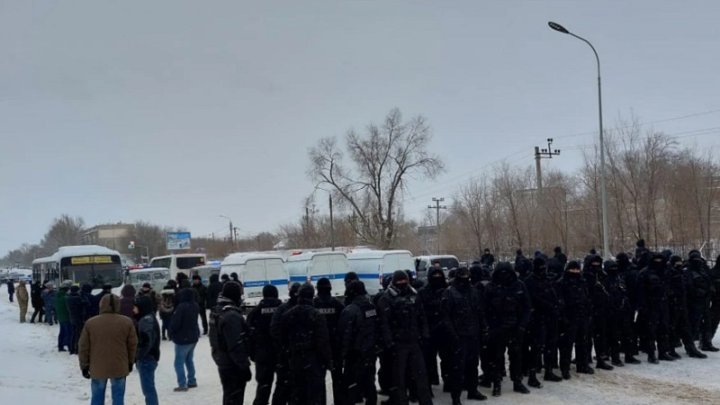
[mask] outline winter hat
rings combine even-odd
[[[200,280],[201,282],[201,276],[197,274],[196,274],[192,276],[192,280]]]
[[[645,247],[645,243],[644,239],[640,239],[636,242],[636,246],[639,248],[641,248]]]
[[[344,278],[344,283],[347,285],[353,281],[355,281],[359,280],[357,273],[351,271],[346,274]]]
[[[679,262],[682,262],[682,258],[681,257],[677,255],[672,255],[674,256],[671,256],[669,261],[671,265],[675,266],[674,265]]]
[[[351,282],[348,286],[346,292],[346,297],[352,298],[363,295],[366,295],[367,293],[363,282],[357,280]]]
[[[405,280],[403,281],[408,281],[408,276],[406,272],[401,270],[398,270],[393,273],[392,279],[392,283],[395,284],[400,281]]]
[[[273,285],[268,284],[264,286],[262,291],[263,297],[264,298],[278,298],[278,292],[277,288]]]
[[[689,259],[690,261],[697,260],[702,260],[702,256],[701,255],[698,251],[692,251],[689,255]]]
[[[314,296],[315,292],[315,291],[314,287],[310,284],[305,284],[300,287],[298,294],[299,299],[306,300],[312,300]]]
[[[147,288],[151,289],[152,287],[150,283],[146,282],[142,284],[142,288]]]
[[[332,287],[329,279],[324,277],[320,278],[317,282],[317,287],[318,291],[330,291]]]
[[[232,301],[236,304],[240,302],[242,294],[242,286],[238,283],[232,281],[227,283],[223,286],[222,295],[223,297],[228,299]]]
[[[521,249],[517,249],[516,251],[516,255],[522,255],[523,253]]]
[[[554,252],[559,254],[560,252],[561,254],[562,250],[560,246],[556,246],[554,249]]]
[[[455,278],[468,278],[470,277],[470,273],[468,268],[466,267],[461,267],[457,269],[455,273]]]
[[[293,298],[297,298],[301,285],[298,283],[294,283],[290,286],[289,291],[289,295],[291,299]]]
[[[227,274],[223,274],[221,277],[221,280],[223,280],[223,282],[229,281],[230,278],[229,277]]]

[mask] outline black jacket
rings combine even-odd
[[[145,296],[148,297],[137,300],[139,310],[138,315],[139,319],[137,325],[138,345],[136,355],[136,362],[144,360],[150,360],[159,361],[160,357],[160,326],[154,314],[152,302],[150,296]]]
[[[43,307],[42,292],[42,287],[39,282],[37,282],[32,284],[31,291],[31,305],[35,308],[39,308]]]
[[[561,279],[557,283],[557,291],[559,296],[562,301],[562,305],[561,318],[565,321],[575,321],[585,319],[589,319],[592,313],[592,304],[590,296],[590,292],[586,281],[582,274],[573,274],[569,272],[565,272]]]
[[[218,275],[216,274],[210,275],[209,284],[207,287],[207,299],[206,303],[208,308],[213,309],[217,304],[218,297],[222,290],[223,285],[219,281]]]
[[[196,292],[195,296],[197,303],[202,311],[208,308],[207,301],[208,296],[207,291],[207,287],[201,283],[191,285]]]
[[[194,298],[193,288],[185,288],[178,291],[177,297],[178,304],[172,316],[168,330],[173,342],[180,345],[192,344],[198,342],[200,334],[198,323],[199,307]]]
[[[668,283],[666,269],[664,263],[660,268],[646,267],[638,273],[637,284],[637,302],[638,310],[645,311],[655,311],[660,309],[662,305],[666,305],[668,301]]]
[[[458,342],[460,338],[468,338],[477,339],[487,332],[487,324],[485,318],[484,303],[480,294],[479,290],[470,284],[468,279],[468,285],[463,285],[456,279],[451,286],[446,289],[443,294],[442,299],[443,320],[447,331],[454,342]]]
[[[291,297],[288,301],[279,306],[275,311],[272,317],[270,327],[270,333],[272,337],[279,354],[286,354],[288,349],[283,343],[281,333],[281,323],[283,315],[292,308],[297,305],[297,297]]]
[[[245,376],[250,375],[250,363],[248,357],[247,343],[250,337],[250,330],[246,323],[238,306],[230,300],[220,297],[211,315],[210,330],[209,337],[212,355],[217,367],[222,368],[237,367],[244,371]]]
[[[329,295],[318,295],[313,300],[313,305],[325,318],[329,334],[332,338],[336,336],[336,331],[340,315],[344,309],[344,305],[337,299]],[[333,343],[337,342],[337,339],[333,339]]]
[[[525,285],[531,300],[533,317],[542,319],[545,318],[556,319],[560,316],[561,301],[555,289],[554,284],[549,275],[539,275],[532,272],[525,280]]]
[[[627,311],[631,308],[628,296],[627,286],[623,277],[619,274],[609,274],[602,282],[609,295],[609,305],[611,310],[617,312],[623,312]]]
[[[404,291],[398,290],[395,286],[391,285],[379,298],[377,304],[377,308],[380,317],[382,342],[387,349],[395,344],[417,344],[421,338],[429,338],[429,333],[427,324],[422,305],[417,296],[417,292],[413,288],[408,286]]]
[[[324,317],[312,305],[311,301],[299,300],[298,304],[294,306],[281,315],[279,327],[279,333],[282,346],[290,353],[290,364],[291,368],[301,367],[305,370],[309,358],[315,358],[328,369],[333,368],[330,339]]]
[[[442,300],[443,294],[447,287],[446,283],[443,283],[444,287],[433,286],[430,282],[432,275],[436,272],[443,274],[443,282],[444,280],[444,274],[441,270],[435,269],[431,269],[428,274],[428,284],[426,285],[418,291],[418,298],[422,304],[428,325],[429,331],[432,335],[445,333],[445,328],[442,305]]]
[[[376,308],[370,301],[366,295],[358,296],[353,298],[349,305],[345,307],[340,316],[338,327],[338,332],[341,343],[341,353],[343,358],[347,358],[348,354],[352,353],[362,357],[374,355],[379,339],[379,319]]]
[[[523,282],[518,279],[516,274],[511,267],[503,268],[497,268],[493,273],[491,282],[485,288],[485,303],[487,323],[490,329],[501,328],[527,328],[530,319],[531,307],[530,297]]]
[[[267,298],[260,301],[258,305],[251,310],[247,317],[247,322],[251,335],[251,342],[248,346],[251,359],[256,362],[267,363],[271,363],[275,361],[275,354],[276,346],[271,334],[271,323],[274,315],[282,303],[278,298]]]
[[[68,310],[70,322],[73,325],[82,326],[87,318],[87,312],[90,306],[90,303],[87,297],[80,294],[80,292],[70,292],[66,297],[66,305]]]

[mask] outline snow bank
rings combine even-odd
[[[498,404],[535,404],[539,401],[544,404],[606,404],[610,403],[633,404],[704,404],[720,402],[720,354],[708,352],[709,358],[705,360],[683,358],[679,361],[657,365],[645,364],[620,368],[610,372],[598,370],[594,376],[573,374],[572,380],[559,383],[543,383],[545,388],[538,390],[532,389],[532,395],[513,394],[511,383],[505,380],[503,397],[489,399],[487,403]],[[3,349],[0,355],[0,402],[27,405],[46,405],[50,399],[54,403],[66,405],[89,403],[90,393],[89,382],[80,375],[77,357],[57,352],[57,326],[50,327],[45,324],[19,324],[17,304],[8,302],[5,286],[0,289],[0,329],[2,333]],[[156,383],[161,403],[184,405],[201,403],[220,404],[222,396],[219,379],[210,355],[208,338],[202,337],[194,354],[199,387],[184,393],[171,392],[176,385],[173,363],[173,344],[163,340],[161,347],[161,360],[156,375]],[[127,380],[126,404],[144,404],[137,372],[133,372]],[[451,404],[449,396],[434,386],[435,404]],[[247,387],[245,404],[252,403],[256,386],[253,380]],[[477,402],[463,400],[467,405]],[[720,345],[720,339],[715,338],[716,345]],[[488,389],[480,388],[488,396]]]

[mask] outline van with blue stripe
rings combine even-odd
[[[409,271],[414,274],[415,265],[413,256],[411,252],[406,250],[358,250],[347,255],[350,270],[358,274],[359,279],[364,282],[366,290],[370,295],[377,294],[381,289],[383,279],[390,276],[397,270]]]
[[[289,256],[286,260],[286,266],[291,282],[296,282],[301,283],[309,282],[315,285],[320,278],[325,278],[329,279],[331,283],[333,296],[343,296],[345,290],[344,279],[349,270],[349,266],[346,254],[342,252],[324,251],[322,252],[305,252],[300,254]]]
[[[254,253],[235,253],[226,257],[221,264],[220,274],[231,276],[232,273],[236,273],[244,288],[244,305],[248,307],[256,306],[262,298],[262,290],[265,285],[273,285],[277,287],[280,300],[286,300],[289,298],[288,291],[288,274],[282,256],[274,254]]]

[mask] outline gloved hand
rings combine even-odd
[[[130,362],[128,363],[129,369],[130,374],[133,370],[133,366],[134,366],[132,362]]]
[[[87,379],[90,379],[91,377],[88,368],[84,368],[82,369],[81,369],[83,377]]]

